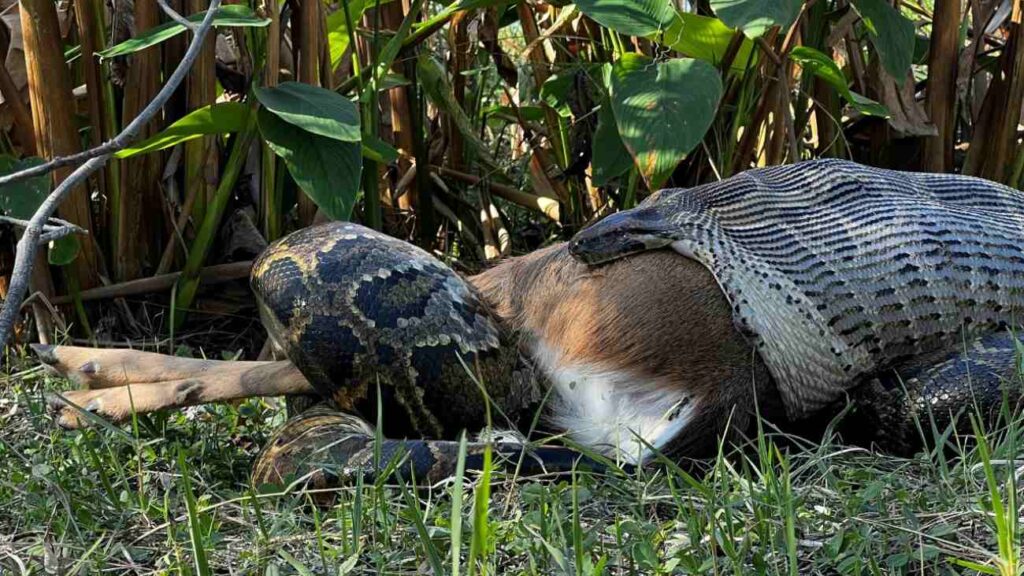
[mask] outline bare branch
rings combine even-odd
[[[72,234],[88,235],[86,230],[76,225],[61,219],[51,217],[47,224],[43,225],[42,230],[42,234],[39,240],[40,244],[45,244]],[[26,228],[31,225],[30,221],[23,220],[7,216],[0,216],[0,222],[7,223],[22,228]]]
[[[194,34],[193,41],[186,53],[185,57],[168,80],[164,87],[147,107],[115,137],[100,146],[72,155],[54,158],[43,164],[0,177],[0,186],[46,174],[61,167],[79,164],[95,158],[107,157],[126,147],[137,139],[142,130],[157,111],[161,109],[188,73],[202,46],[202,40],[212,25],[214,15],[221,4],[221,0],[212,0],[209,8],[203,20],[198,26],[186,20],[188,27]],[[160,0],[161,7],[166,6],[166,1]],[[157,103],[155,110],[150,110]],[[165,10],[170,10],[168,5]]]
[[[134,141],[143,127],[160,111],[184,79],[201,51],[205,37],[212,27],[213,20],[222,0],[211,0],[210,5],[200,25],[195,29],[193,38],[182,60],[155,97],[123,131],[107,143],[84,153],[54,160],[43,165],[48,169],[21,178],[42,174],[60,166],[64,166],[85,160],[82,164],[54,189],[37,210],[29,222],[17,247],[16,256],[6,299],[0,311],[0,349],[4,348],[10,335],[19,310],[21,301],[26,292],[39,243],[43,238],[47,222],[68,193],[105,164],[113,153]],[[19,179],[14,177],[36,169],[29,169],[0,180],[0,185]]]
[[[198,26],[184,17],[176,11],[164,0],[157,0],[157,2],[160,7],[171,19],[185,27],[188,30],[195,32]]]

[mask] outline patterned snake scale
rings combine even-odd
[[[363,418],[319,406],[302,413],[277,432],[256,462],[253,478],[259,483],[279,483],[310,470],[314,486],[360,471],[369,477],[403,451],[409,455],[398,474],[434,482],[452,473],[459,444],[451,439],[464,429],[479,430],[486,424],[487,408],[483,387],[495,413],[516,428],[533,415],[541,398],[534,372],[471,287],[449,268],[420,248],[355,224],[337,222],[300,230],[274,243],[255,261],[251,278],[263,322],[275,347],[294,363],[322,396],[344,411],[360,414]],[[570,468],[580,455],[558,447],[533,450],[528,457],[519,458],[524,449],[521,443],[498,444],[497,453],[523,470]],[[378,411],[377,387],[385,437],[428,437],[436,440],[388,440],[380,448],[381,460],[374,463],[373,431],[363,419],[374,420]],[[469,465],[482,454],[484,443],[468,443]]]
[[[569,250],[580,261],[597,264],[645,250],[668,246],[708,267],[731,303],[738,328],[752,336],[781,393],[788,415],[804,418],[833,403],[867,379],[900,367],[900,378],[921,383],[920,402],[933,405],[963,400],[971,390],[998,390],[1001,377],[1013,374],[1015,347],[1005,328],[1018,324],[1024,306],[1024,194],[980,178],[876,169],[841,160],[827,159],[747,171],[730,179],[689,189],[666,189],[650,196],[636,208],[615,214],[576,235]]]

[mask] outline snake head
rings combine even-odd
[[[661,248],[672,244],[679,229],[666,220],[654,206],[642,206],[613,214],[584,229],[575,235],[569,242],[569,252],[576,260],[592,265],[601,264],[635,253]]]

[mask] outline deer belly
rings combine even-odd
[[[535,365],[543,372],[553,389],[545,409],[545,416],[548,424],[562,430],[573,440],[609,457],[632,463],[641,463],[683,431],[696,414],[696,400],[675,386],[670,386],[636,372],[598,363],[567,360],[557,349],[540,342],[534,346],[532,354]]]

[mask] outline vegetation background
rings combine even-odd
[[[22,343],[37,340],[144,348],[170,353],[255,358],[264,340],[246,283],[249,262],[270,241],[319,219],[351,219],[419,244],[463,271],[564,238],[596,218],[634,205],[653,189],[715,181],[749,168],[835,155],[882,167],[972,174],[1018,187],[1024,184],[1024,45],[1021,0],[601,0],[559,1],[459,0],[447,5],[425,0],[254,0],[225,4],[188,80],[137,141],[69,197],[59,215],[91,233],[54,242],[33,275],[31,304],[4,359],[0,424],[0,573],[346,573],[350,572],[623,573],[962,573],[1020,574],[1020,418],[968,438],[941,435],[946,447],[905,461],[824,443],[779,449],[769,429],[733,458],[719,457],[699,479],[673,468],[610,480],[583,475],[561,483],[507,483],[476,477],[464,499],[462,479],[426,493],[361,486],[339,492],[327,511],[308,506],[308,494],[257,494],[246,480],[251,456],[283,415],[270,400],[138,419],[128,433],[110,426],[73,434],[57,433],[46,415],[40,392],[59,386],[26,359]],[[0,174],[107,142],[139,113],[180,60],[190,34],[164,7],[199,21],[208,4],[199,0],[7,0],[0,3]],[[26,220],[70,168],[0,188],[0,214]],[[18,230],[0,224],[0,297],[4,299]]]

